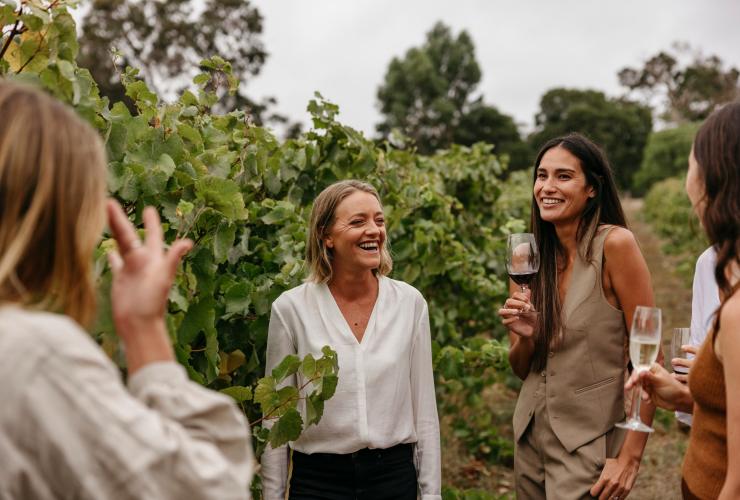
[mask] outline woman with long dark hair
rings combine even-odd
[[[613,426],[624,417],[623,379],[627,363],[625,352],[629,325],[637,305],[653,305],[653,297],[649,272],[633,234],[628,230],[608,161],[599,147],[579,133],[549,140],[540,151],[535,162],[531,225],[541,254],[541,266],[530,291],[522,292],[512,283],[512,294],[499,313],[510,332],[510,362],[513,370],[523,381],[514,416],[516,490],[519,498],[544,498],[575,499],[597,497],[601,499],[623,499],[632,488],[647,438],[645,434],[630,432],[626,434]],[[651,421],[654,407],[643,407],[642,419]]]
[[[644,388],[658,406],[694,413],[689,445],[683,466],[682,492],[685,499],[714,498],[725,500],[740,498],[740,399],[728,395],[740,393],[740,264],[740,101],[725,106],[711,115],[698,131],[690,154],[686,185],[687,194],[717,255],[714,276],[720,292],[721,302],[712,326],[695,359],[689,374],[688,386],[682,384],[658,364],[639,374]],[[627,385],[632,388],[637,377],[633,377]]]

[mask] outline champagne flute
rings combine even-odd
[[[673,330],[671,346],[671,358],[687,358],[687,353],[682,350],[681,347],[690,343],[690,328],[674,328]],[[688,369],[683,366],[672,366],[674,372],[677,373],[684,374],[688,373]]]
[[[635,370],[639,372],[649,370],[651,365],[656,361],[661,339],[661,310],[655,307],[637,306],[634,313],[630,337],[630,359]],[[642,432],[651,432],[655,430],[642,422],[640,418],[640,406],[642,385],[639,381],[633,390],[633,400],[631,416],[625,421],[615,424],[617,427]]]
[[[513,233],[508,236],[506,265],[509,277],[517,284],[521,287],[522,292],[526,291],[539,270],[540,260],[539,254],[534,234],[530,233]],[[528,312],[536,312],[532,310]]]

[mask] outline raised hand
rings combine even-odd
[[[118,245],[118,250],[110,252],[108,256],[113,276],[111,291],[112,312],[116,330],[124,344],[130,373],[150,362],[172,360],[172,351],[164,320],[168,294],[173,282],[181,258],[193,245],[189,240],[177,240],[166,251],[158,213],[151,207],[145,208],[143,216],[147,239],[142,243],[135,229],[118,203],[110,199],[107,208],[110,230]]]

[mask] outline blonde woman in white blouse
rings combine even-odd
[[[0,499],[247,499],[253,462],[247,422],[230,399],[189,381],[183,368],[175,362],[164,319],[168,293],[181,257],[192,245],[187,241],[176,241],[165,251],[158,216],[150,207],[143,212],[147,237],[143,243],[118,204],[106,201],[106,164],[104,147],[96,132],[67,107],[39,91],[0,81],[0,206],[0,464]],[[111,300],[116,330],[123,343],[128,367],[128,389],[124,386],[118,369],[80,326],[89,323],[94,314],[95,291],[91,259],[103,229],[106,213],[119,250],[109,255],[113,273]]]
[[[393,265],[387,247],[383,211],[377,191],[366,183],[350,180],[335,183],[324,190],[315,200],[311,215],[307,248],[307,264],[311,273],[306,283],[282,294],[273,304],[268,337],[267,374],[287,355],[321,355],[321,347],[328,345],[338,352],[339,382],[336,393],[326,404],[322,419],[317,425],[306,429],[298,440],[278,449],[267,448],[262,458],[263,491],[267,500],[283,499],[288,494],[289,499],[416,499],[418,495],[425,500],[440,499],[440,444],[432,365],[431,344],[427,305],[421,294],[410,285],[387,277]],[[289,384],[303,384],[299,373]]]

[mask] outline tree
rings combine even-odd
[[[633,193],[642,197],[657,182],[670,177],[677,176],[685,172],[688,166],[688,156],[692,146],[694,137],[698,129],[698,123],[687,123],[678,127],[655,132],[650,135],[644,151],[644,157],[640,168],[633,177]]]
[[[483,103],[481,98],[470,105],[466,113],[461,116],[459,124],[453,131],[453,143],[469,146],[477,142],[490,142],[495,144],[495,151],[500,154],[508,155],[511,169],[518,169],[531,166],[533,158],[532,150],[526,142],[522,140],[513,118],[500,112],[497,108]]]
[[[243,81],[257,75],[266,59],[267,53],[261,40],[263,18],[257,9],[247,0],[210,0],[200,3],[193,0],[136,1],[124,0],[92,0],[89,12],[84,20],[78,61],[81,66],[88,68],[99,85],[100,92],[114,102],[125,100],[125,92],[111,54],[112,47],[118,51],[121,67],[132,66],[138,68],[150,87],[159,95],[171,98],[184,89],[200,70],[199,64],[201,60],[216,54],[228,54],[234,74]],[[225,109],[247,108],[256,123],[261,124],[267,119],[266,110],[276,101],[271,97],[258,103],[251,101],[242,90],[233,96],[221,95],[221,107]]]
[[[495,144],[497,152],[509,155],[513,163],[518,162],[517,166],[527,165],[529,161],[528,147],[522,140],[512,118],[500,112],[494,107],[483,103],[482,96],[473,96],[481,77],[481,71],[475,57],[475,47],[469,34],[464,30],[455,38],[449,28],[439,21],[426,36],[426,41],[423,46],[409,49],[403,58],[393,58],[377,94],[383,119],[377,126],[377,130],[386,137],[395,127],[414,140],[420,152],[429,153],[455,143],[467,145],[482,141]]]
[[[638,95],[648,104],[660,101],[658,117],[666,122],[676,124],[703,120],[722,104],[740,97],[739,71],[734,66],[726,69],[721,59],[717,55],[705,56],[698,52],[690,56],[690,46],[675,44],[672,51],[662,51],[648,59],[641,68],[626,67],[618,73],[620,83],[628,89],[628,93]],[[688,58],[690,62],[684,63],[680,61]]]
[[[614,169],[617,182],[621,188],[630,188],[633,174],[640,166],[646,141],[652,127],[651,111],[648,107],[622,99],[609,99],[600,91],[557,88],[545,93],[540,102],[540,110],[535,117],[536,132],[530,136],[530,143],[535,149],[551,138],[573,132],[583,133],[604,148]]]

